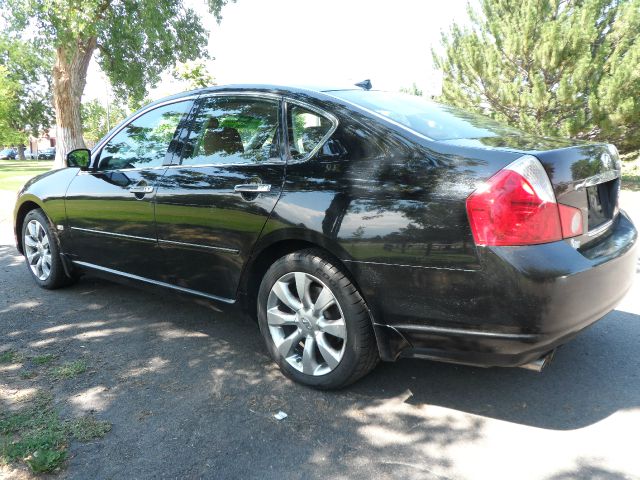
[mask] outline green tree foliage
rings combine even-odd
[[[434,62],[444,72],[443,101],[465,108],[478,110],[528,131],[542,135],[555,135],[615,142],[623,151],[640,147],[640,0],[480,0],[480,12],[468,7],[472,25],[467,27],[455,26],[442,35],[443,53],[433,52]]]
[[[417,96],[421,96],[423,95],[423,91],[419,88],[415,82],[413,82],[411,86],[412,87],[401,87],[400,92],[408,94]]]
[[[110,105],[108,110],[99,100],[93,100],[82,105],[83,137],[87,145],[92,146],[96,144],[108,131],[120,122],[126,117],[126,110],[117,103]]]
[[[190,89],[196,89],[216,85],[215,78],[214,76],[210,74],[206,63],[200,59],[194,61],[186,62],[178,64],[173,72],[173,76],[177,79],[185,81]]]
[[[15,82],[10,79],[6,66],[0,64],[0,146],[7,146],[14,145],[23,140],[20,132],[14,129],[11,123],[11,119],[15,112],[18,102],[18,97],[17,92],[20,88]]]
[[[0,135],[6,139],[0,142],[21,146],[27,142],[29,135],[38,136],[42,129],[48,129],[51,123],[53,112],[50,100],[51,96],[51,85],[47,80],[53,61],[52,50],[32,40],[27,41],[11,37],[4,32],[0,37],[0,65],[3,69],[2,81],[11,92],[5,100],[11,102],[11,107],[1,113],[0,122],[3,126]],[[19,148],[20,157],[24,158],[22,148]]]
[[[161,73],[179,62],[204,57],[208,34],[197,13],[182,0],[0,0],[0,8],[9,32],[33,34],[38,42],[54,47],[55,59],[51,74],[53,86],[58,148],[56,162],[61,166],[67,151],[83,147],[81,112],[81,98],[85,87],[87,70],[94,53],[98,62],[119,97],[136,100],[144,98],[148,88],[158,82]],[[228,0],[206,0],[205,5],[219,20],[221,9]]]

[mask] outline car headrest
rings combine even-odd
[[[309,127],[305,128],[302,134],[301,138],[303,147],[305,152],[311,151],[322,139],[327,132],[326,128],[319,126],[317,127]]]
[[[230,127],[217,128],[217,127],[210,128],[209,125],[215,124],[219,125],[218,120],[214,118],[209,120],[207,130],[203,139],[203,151],[206,156],[217,154],[230,155],[238,153],[243,153],[244,149],[240,135],[237,129]],[[213,123],[212,120],[216,121]]]

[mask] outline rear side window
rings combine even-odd
[[[192,122],[187,141],[187,146],[182,161],[182,165],[229,164],[258,163],[280,159],[278,142],[279,102],[275,100],[257,98],[212,96],[204,99]]]
[[[181,120],[191,106],[192,101],[183,101],[156,108],[140,116],[120,130],[116,135],[105,144],[100,155],[99,170],[107,170],[137,168],[156,167],[162,165],[170,143]]]
[[[301,159],[307,156],[321,143],[324,138],[331,130],[333,126],[332,122],[321,114],[306,108],[293,104],[289,104],[287,109],[288,113],[289,137],[289,146],[290,154],[293,159]]]

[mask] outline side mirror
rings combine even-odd
[[[79,168],[82,170],[88,170],[91,158],[91,154],[90,150],[86,149],[77,149],[72,151],[67,154],[67,163],[68,167],[72,167]]]

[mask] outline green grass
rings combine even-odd
[[[60,418],[58,413],[53,407],[53,399],[51,395],[42,393],[37,395],[33,401],[16,412],[0,415],[0,463],[5,464],[18,461],[24,462],[35,472],[42,472],[53,471],[66,459],[67,439],[67,433],[64,422]]]
[[[47,368],[55,359],[57,355],[51,354],[44,354],[29,358],[32,365],[38,368]],[[27,368],[20,371],[20,377],[24,380],[29,380],[38,377],[39,371],[31,368]],[[14,361],[13,363],[18,363]],[[24,359],[24,355],[22,358]]]
[[[111,424],[106,421],[100,421],[91,416],[87,416],[69,421],[67,425],[70,433],[72,437],[79,441],[84,442],[104,437],[111,429]]]
[[[20,373],[20,378],[24,380],[29,380],[37,377],[38,373],[36,371],[28,370],[22,370]]]
[[[623,175],[627,174],[633,176],[640,177],[640,151],[636,151],[621,155],[622,165],[622,171]]]
[[[622,176],[622,188],[628,188],[626,189],[636,190],[640,189],[640,151],[636,151],[621,155],[622,165],[621,178]]]
[[[53,398],[50,394],[38,393],[34,398],[17,412],[0,412],[0,464],[8,464],[14,462],[21,462],[26,464],[36,473],[51,472],[61,467],[68,455],[69,442],[72,438],[83,442],[102,437],[112,428],[108,422],[96,420],[92,417],[88,416],[70,420],[61,419],[59,413],[53,405]]]
[[[32,362],[36,365],[45,365],[51,362],[55,359],[55,355],[51,354],[43,354],[45,355],[40,355],[32,358]]]
[[[30,179],[35,176],[50,170],[53,165],[53,161],[26,161],[0,160],[0,190],[16,191]]]
[[[53,368],[50,374],[51,378],[58,380],[67,379],[75,377],[83,373],[87,370],[87,363],[83,360],[77,360],[75,361],[66,363],[57,367]]]
[[[23,355],[13,350],[8,350],[0,353],[0,364],[4,364],[21,363],[24,359]]]

